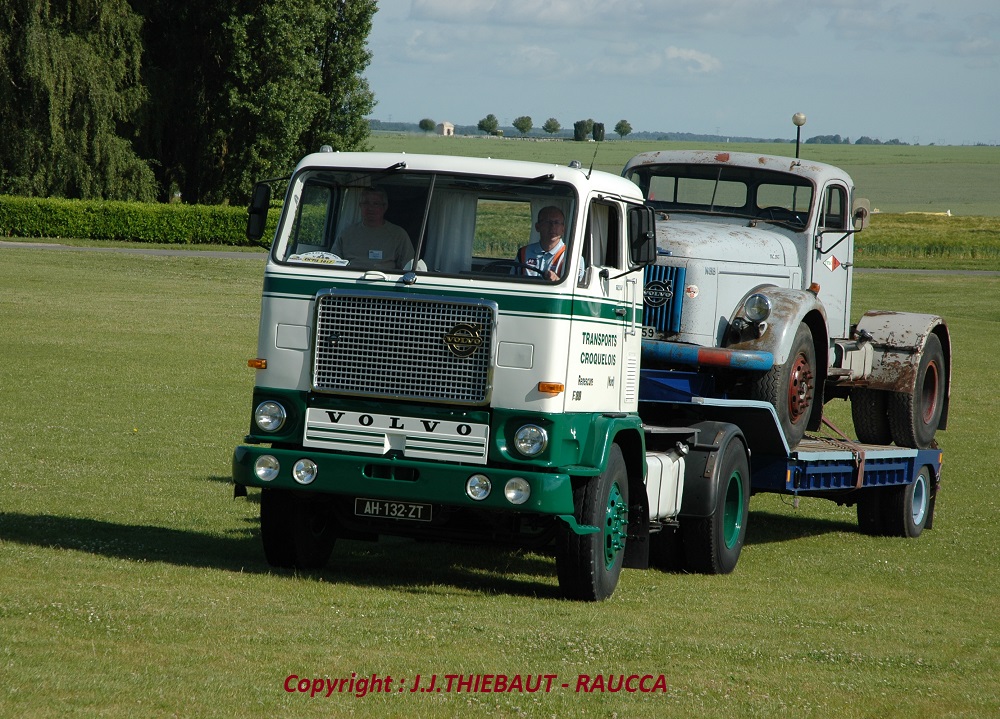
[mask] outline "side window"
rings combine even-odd
[[[622,225],[619,207],[615,205],[599,202],[593,202],[588,215],[588,222],[586,240],[590,246],[590,260],[595,265],[623,269]]]
[[[331,189],[322,185],[311,184],[304,187],[296,218],[292,230],[291,240],[289,245],[293,252],[302,252],[329,248],[328,234],[329,215],[332,197]]]
[[[823,214],[821,218],[822,226],[828,229],[844,229],[847,227],[846,218],[846,189],[840,186],[829,186],[826,191],[823,204]]]

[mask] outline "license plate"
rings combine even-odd
[[[642,332],[641,337],[645,339],[662,339],[664,335],[658,330],[654,327],[650,326],[642,326]]]
[[[424,503],[403,502],[377,499],[355,498],[355,515],[365,517],[371,517],[401,520],[430,522],[432,518],[432,504]]]

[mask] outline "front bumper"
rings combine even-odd
[[[572,518],[574,511],[572,484],[569,474],[532,471],[528,468],[512,469],[331,453],[307,449],[282,449],[257,446],[238,446],[233,454],[232,473],[234,482],[245,487],[271,487],[367,498],[430,503],[460,507],[538,513]],[[514,505],[505,498],[504,484],[513,477],[525,478],[531,487],[530,497],[524,504]],[[486,499],[479,501],[471,499],[465,491],[467,481],[472,474],[485,474],[492,483],[492,491]],[[307,486],[293,480],[291,469],[295,462],[304,458],[312,460],[319,467],[316,479]],[[277,459],[281,469],[272,481],[263,481],[254,473],[254,463],[261,455],[269,455]]]

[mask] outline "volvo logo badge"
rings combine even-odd
[[[443,336],[443,342],[452,354],[462,358],[471,357],[482,346],[481,327],[477,325],[459,323],[452,328]]]
[[[647,284],[644,289],[644,300],[647,305],[657,307],[664,305],[674,297],[671,282],[654,281]]]

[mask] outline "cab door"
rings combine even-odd
[[[831,337],[848,337],[850,328],[851,298],[854,240],[853,234],[849,234],[853,228],[849,223],[850,204],[848,188],[839,183],[830,183],[824,189],[819,203],[820,213],[817,223],[817,232],[814,248],[812,281],[820,286],[818,297],[823,303],[827,312],[827,321]]]
[[[572,327],[568,362],[567,411],[636,411],[638,399],[639,360],[641,346],[641,272],[629,272],[629,257],[626,241],[626,205],[620,200],[599,196],[591,199],[586,209],[581,268],[574,297]]]

